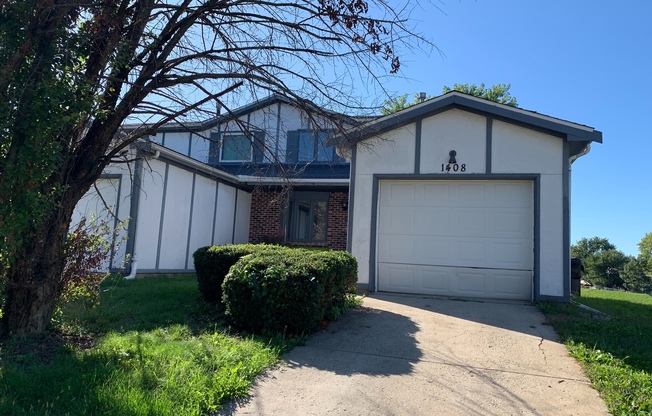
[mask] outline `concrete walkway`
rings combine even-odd
[[[608,415],[606,407],[595,390],[591,388],[579,365],[568,354],[551,327],[545,324],[543,315],[532,305],[520,303],[463,301],[427,297],[375,294],[363,300],[365,304],[310,338],[305,346],[297,347],[284,357],[285,363],[260,378],[249,399],[228,405],[220,414],[225,415],[473,415]]]

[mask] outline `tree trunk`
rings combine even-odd
[[[23,247],[19,256],[7,271],[7,278],[4,289],[5,301],[3,307],[3,333],[8,334],[13,334],[19,337],[31,337],[42,335],[47,329],[50,322],[62,289],[61,278],[65,263],[65,247],[71,216],[75,205],[70,202],[64,202],[62,206],[54,209],[55,213],[37,229],[34,237]]]
[[[51,319],[59,293],[59,288],[56,282],[51,279],[37,279],[33,271],[16,268],[14,272],[9,275],[10,282],[5,290],[6,300],[3,309],[3,315],[4,331],[22,338],[40,335],[46,331]]]

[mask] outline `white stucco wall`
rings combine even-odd
[[[558,175],[562,175],[563,153],[563,139],[519,126],[495,120],[493,124],[492,157],[492,173],[534,173]]]
[[[542,175],[540,180],[541,190],[540,230],[540,268],[539,272],[540,284],[540,294],[550,296],[563,296],[563,288],[561,276],[564,276],[564,268],[570,268],[570,264],[563,264],[563,249],[566,244],[563,234],[563,197],[562,190],[563,184],[561,175]]]
[[[414,173],[415,151],[415,133],[416,129],[414,123],[383,135],[382,137],[367,140],[363,143],[357,146],[356,165],[356,175],[372,175],[376,173]]]
[[[539,274],[541,295],[563,296],[563,285],[560,276],[564,276],[564,268],[569,266],[563,264],[563,248],[565,244],[563,236],[563,140],[531,129],[496,120],[493,123],[492,171],[496,173],[536,173],[541,175],[540,180],[540,265]]]
[[[454,149],[457,154],[456,158],[459,165],[464,164],[466,173],[485,173],[486,169],[486,117],[456,109],[453,109],[422,120],[420,173],[442,173],[442,165],[447,165],[450,158],[449,152]]]

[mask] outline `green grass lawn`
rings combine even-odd
[[[572,304],[544,303],[540,305],[547,318],[568,348],[570,352],[583,366],[593,385],[600,393],[612,413],[617,415],[652,414],[652,295],[612,291],[583,289],[581,297],[575,299],[581,303],[611,316],[610,320],[596,319],[588,312]]]
[[[217,409],[226,401],[246,394],[254,378],[277,361],[280,354],[291,345],[291,341],[238,336],[230,332],[221,311],[203,302],[198,292],[196,278],[192,276],[155,277],[130,281],[111,281],[103,283],[100,306],[90,310],[75,304],[67,306],[57,320],[58,329],[45,342],[29,343],[7,340],[0,344],[0,415],[205,415]]]

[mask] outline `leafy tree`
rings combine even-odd
[[[623,281],[623,286],[627,291],[642,292],[648,292],[652,291],[652,276],[648,275],[646,268],[647,264],[645,260],[641,255],[639,257],[631,259],[624,267],[621,277]]]
[[[510,95],[509,90],[512,84],[496,84],[489,88],[485,88],[484,82],[478,86],[474,84],[454,84],[452,89],[446,86],[443,87],[442,92],[444,94],[453,91],[458,91],[481,98],[515,107],[518,107],[516,98]],[[412,102],[408,102],[407,98],[409,94],[405,94],[385,101],[380,110],[382,115],[387,115],[395,113],[404,109],[420,103],[421,99],[419,94],[415,94]],[[432,98],[432,96],[427,96],[426,100]]]
[[[645,235],[638,244],[641,260],[644,264],[644,268],[647,273],[652,275],[652,232],[645,234]]]
[[[402,110],[417,103],[418,102],[407,103],[408,94],[404,94],[404,95],[385,101],[380,111],[382,115],[388,115]]]
[[[452,88],[444,86],[442,90],[443,94],[453,91],[457,91],[492,101],[511,106],[518,107],[517,100],[508,92],[511,87],[511,84],[496,84],[489,88],[485,88],[485,84],[482,83],[478,86],[471,84],[454,84]]]
[[[620,275],[625,265],[629,260],[627,256],[619,250],[605,238],[594,237],[589,239],[583,238],[575,244],[571,246],[571,255],[582,260],[585,268],[584,279],[598,286],[611,287],[622,287],[623,281]]]
[[[388,115],[402,110],[409,107],[421,103],[421,94],[415,94],[411,103],[407,102],[408,93],[403,95],[389,100],[386,100],[380,110],[382,115]],[[432,98],[431,96],[426,96],[425,100]]]
[[[331,82],[322,74],[324,67],[350,68],[349,76],[359,71],[370,71],[370,77],[383,66],[393,74],[400,69],[399,49],[424,40],[410,32],[405,8],[396,11],[381,0],[327,0],[284,2],[248,0],[5,0],[0,2],[0,187],[0,275],[3,285],[3,331],[23,336],[43,333],[51,319],[56,299],[61,295],[67,236],[74,207],[108,164],[135,157],[129,147],[137,140],[152,133],[165,123],[191,121],[214,109],[217,102],[228,114],[231,103],[237,104],[237,93],[250,100],[260,94],[279,93],[308,110],[313,117],[330,119],[336,127],[341,122],[330,109],[352,110],[352,95],[346,88],[352,81]],[[141,127],[125,131],[120,127],[128,117],[131,124],[142,121]]]

